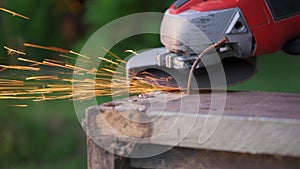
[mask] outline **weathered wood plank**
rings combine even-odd
[[[281,93],[265,92],[236,92],[230,91],[226,93],[226,106],[224,111],[224,115],[244,116],[251,117],[263,117],[293,119],[300,119],[300,94]],[[203,114],[207,114],[209,109],[211,105],[212,98],[211,97],[211,93],[200,93],[200,95],[196,94],[192,95],[182,95],[182,97],[178,99],[168,102],[164,110],[167,112],[174,112],[179,111],[182,106],[181,101],[189,105],[184,107],[186,113],[190,113],[195,112],[194,109],[197,108],[200,110],[196,113]],[[145,102],[141,99],[137,101],[137,104],[147,105],[147,98]],[[218,97],[224,94],[222,92],[218,93],[214,94]],[[152,110],[159,109],[159,107],[151,106]],[[153,100],[156,98],[149,98]]]
[[[143,168],[151,168],[184,169],[299,169],[300,164],[300,160],[298,158],[282,157],[273,156],[267,155],[256,155],[237,153],[217,151],[212,151],[195,149],[179,148],[175,148],[167,152],[153,157],[137,159],[131,159],[131,163],[132,167]]]
[[[147,150],[156,150],[153,147],[149,149],[141,148],[137,145],[151,145],[155,146],[163,145],[167,146],[186,147],[195,149],[216,150],[229,153],[250,154],[236,163],[240,163],[248,158],[251,163],[252,156],[258,156],[258,161],[262,158],[268,157],[267,163],[265,168],[276,164],[276,158],[269,158],[274,156],[282,158],[286,156],[284,162],[277,160],[279,166],[289,166],[287,162],[291,159],[296,159],[289,165],[299,167],[300,149],[300,94],[277,93],[265,92],[227,92],[225,108],[223,114],[209,114],[212,98],[210,93],[201,93],[200,95],[162,94],[157,94],[140,97],[134,97],[127,99],[117,100],[111,103],[91,107],[86,110],[87,114],[87,126],[88,136],[103,147],[119,155],[124,155],[130,157],[136,157],[142,154],[147,158]],[[212,135],[204,142],[199,142],[199,138],[201,131],[205,131],[203,125],[207,123],[207,119],[218,124]],[[217,93],[213,99],[224,99],[222,93]],[[224,157],[222,155],[219,157],[227,159],[227,155]],[[139,160],[135,160],[137,165]],[[218,106],[212,109],[218,109]],[[230,154],[228,159],[232,158]],[[143,122],[142,125],[138,122]],[[220,121],[217,120],[221,117]]]
[[[88,169],[113,169],[115,168],[115,164],[114,162],[115,158],[114,155],[108,152],[101,148],[91,140],[92,139],[87,138],[87,156],[88,160],[87,161],[88,165]]]

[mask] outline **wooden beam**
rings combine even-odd
[[[158,93],[122,99],[96,106],[91,107],[86,110],[87,118],[87,128],[89,137],[95,141],[107,150],[121,156],[136,157],[142,154],[147,158],[147,152],[154,151],[154,146],[147,149],[147,145],[166,147],[167,150],[174,146],[184,148],[233,153],[248,154],[255,156],[262,156],[266,155],[291,158],[295,158],[293,165],[299,166],[300,154],[300,95],[296,94],[263,92],[227,92],[225,100],[223,92],[216,92],[213,97],[211,93],[204,93],[188,95],[184,94]],[[211,136],[203,142],[199,142],[199,138],[201,134],[205,130],[204,124],[211,124],[206,121],[216,122],[217,126],[213,131]],[[225,106],[222,114],[213,113],[223,109],[212,104],[216,101],[225,101]],[[142,122],[152,121],[149,123],[139,124]]]
[[[87,138],[87,151],[88,165],[88,169],[113,169],[115,168],[114,159],[114,155],[109,152],[105,151],[106,150],[102,149],[96,144],[91,139]]]

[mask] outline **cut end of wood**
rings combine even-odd
[[[101,113],[96,116],[96,120],[99,128],[101,128],[101,135],[112,135],[110,136],[117,135],[122,135],[126,137],[142,138],[146,138],[151,137],[152,133],[151,125],[148,123],[140,123],[142,122],[149,121],[150,117],[146,114],[145,113],[134,110],[119,111],[111,109],[107,109],[109,110],[105,110]],[[104,129],[103,124],[107,124]]]

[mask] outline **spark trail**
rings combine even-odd
[[[0,11],[3,11],[12,15],[12,16],[16,16],[24,19],[29,20],[30,18],[26,16],[20,14],[10,10],[0,7]]]
[[[79,67],[64,60],[78,61],[87,63],[87,64],[96,62],[100,60],[91,60],[89,56],[83,55],[74,51],[52,46],[45,46],[29,43],[25,43],[22,45],[26,48],[33,48],[57,52],[59,57],[63,60],[58,60],[47,58],[43,59],[42,61],[26,58],[27,54],[28,53],[5,46],[2,47],[7,50],[7,55],[18,54],[18,59],[23,65],[6,65],[0,64],[0,99],[30,99],[34,101],[65,99],[82,100],[88,100],[98,96],[110,96],[124,93],[131,94],[136,94],[160,90],[163,91],[178,91],[179,88],[172,86],[162,86],[158,83],[166,83],[171,77],[161,78],[157,78],[149,73],[145,72],[143,77],[133,77],[135,76],[133,72],[129,75],[135,79],[131,82],[129,87],[125,75],[125,67],[126,61],[122,60],[120,57],[103,47],[101,48],[113,58],[97,57],[103,62],[105,62],[104,66],[99,68],[87,68]],[[0,11],[28,20],[30,18],[23,15],[7,9],[0,7]],[[82,80],[72,79],[72,75],[82,76]],[[137,55],[136,51],[132,50],[126,50],[125,52]],[[16,107],[26,107],[26,105],[9,105]]]
[[[105,50],[112,58],[97,57],[102,61],[105,62],[104,66],[99,68],[82,68],[65,61],[47,58],[39,61],[26,58],[26,53],[24,52],[5,47],[9,52],[13,52],[23,56],[18,58],[18,60],[27,64],[26,66],[12,65],[0,65],[3,71],[7,71],[7,69],[15,69],[20,74],[24,74],[18,71],[25,71],[26,76],[10,76],[10,78],[4,78],[0,79],[0,99],[31,99],[36,101],[64,99],[83,100],[88,100],[98,96],[109,96],[121,94],[123,93],[136,94],[160,90],[163,91],[178,91],[179,89],[173,86],[162,86],[157,82],[166,82],[172,77],[160,78],[156,78],[149,73],[145,73],[145,76],[141,77],[134,77],[135,80],[130,83],[130,86],[127,85],[127,80],[125,76],[125,65],[127,63],[118,56],[104,48],[101,50]],[[90,57],[80,54],[71,50],[68,50],[52,46],[44,46],[26,43],[23,45],[26,47],[36,48],[58,52],[58,56],[64,59],[70,59],[74,60],[78,59],[82,62],[97,62],[90,59]],[[81,80],[71,78],[72,73],[82,77]],[[51,73],[43,70],[52,70]],[[38,73],[38,75],[31,75],[34,73]],[[76,92],[72,91],[76,88]],[[131,51],[130,49],[125,52]]]

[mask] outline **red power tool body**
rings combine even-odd
[[[300,0],[176,0],[164,14],[161,25],[160,34],[160,39],[164,47],[152,49],[143,52],[138,55],[133,57],[128,61],[127,68],[128,76],[131,72],[135,72],[137,76],[142,76],[141,72],[146,71],[156,75],[158,78],[166,76],[171,76],[181,88],[186,88],[189,72],[198,55],[210,45],[217,42],[226,35],[227,42],[216,48],[216,55],[218,55],[219,60],[207,55],[198,65],[194,72],[195,82],[192,89],[203,89],[218,85],[223,86],[223,84],[211,85],[211,77],[219,76],[217,72],[212,67],[216,66],[221,60],[224,69],[226,80],[226,85],[235,84],[248,79],[257,72],[256,65],[256,57],[251,57],[254,56],[272,53],[282,49],[289,54],[300,55]],[[209,75],[208,68],[212,68]]]
[[[178,14],[184,11],[189,10],[204,11],[221,10],[230,8],[239,7],[254,38],[255,42],[255,48],[252,55],[260,55],[275,52],[281,49],[287,43],[300,38],[300,0],[184,0],[182,1],[178,1],[171,5],[169,12],[172,14]],[[296,54],[300,54],[300,53],[291,51],[292,52],[287,51],[287,52]],[[300,48],[300,44],[298,41],[298,48]],[[300,51],[300,49],[296,49],[294,50]],[[241,26],[240,24],[235,26]]]

